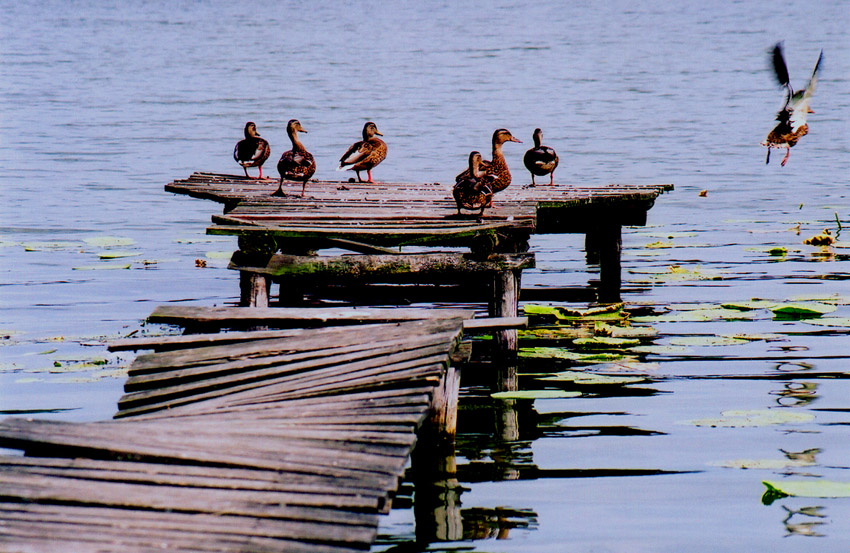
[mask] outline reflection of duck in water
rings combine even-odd
[[[784,106],[777,115],[776,119],[778,123],[770,132],[762,144],[768,148],[766,163],[769,163],[771,148],[786,148],[786,154],[781,162],[782,167],[786,164],[790,155],[790,149],[804,136],[808,133],[807,117],[809,113],[814,113],[810,106],[810,99],[815,89],[819,67],[823,56],[822,50],[805,89],[795,92],[790,85],[790,79],[782,48],[782,43],[777,43],[773,50],[772,60],[777,79],[780,85],[787,88]]]
[[[244,130],[244,139],[239,141],[235,146],[233,155],[236,162],[240,164],[245,172],[246,177],[249,177],[247,167],[259,167],[259,178],[262,179],[262,166],[269,157],[271,151],[268,141],[260,137],[255,123],[250,121],[246,123]]]
[[[540,176],[544,176],[548,174],[550,177],[550,185],[553,185],[553,176],[555,168],[557,168],[559,161],[558,155],[553,148],[542,145],[542,129],[536,128],[533,134],[534,148],[527,150],[523,158],[524,164],[531,174],[532,186],[535,185],[535,175]]]
[[[280,176],[280,186],[273,196],[283,196],[282,187],[284,180],[302,181],[301,197],[304,195],[306,183],[316,171],[316,163],[312,154],[308,152],[297,137],[298,132],[307,132],[302,126],[298,120],[293,119],[288,122],[287,132],[292,144],[292,149],[283,153],[277,165]]]
[[[371,170],[385,159],[387,154],[387,144],[376,136],[383,136],[378,130],[375,122],[367,122],[364,126],[362,133],[363,140],[352,144],[340,159],[340,164],[337,170],[342,171],[346,169],[351,169],[355,171],[359,182],[364,182],[360,176],[361,171],[367,171],[368,182],[372,183]]]
[[[458,176],[452,192],[457,205],[459,216],[462,208],[470,210],[480,209],[479,216],[483,214],[484,210],[491,200],[493,193],[493,187],[498,177],[481,170],[482,158],[480,152],[474,151],[469,154],[468,170]]]

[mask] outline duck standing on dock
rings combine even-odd
[[[817,75],[823,56],[822,49],[815,65],[812,75],[804,89],[795,92],[790,84],[789,74],[782,50],[782,42],[774,46],[772,56],[773,66],[778,83],[787,89],[784,106],[778,113],[776,119],[778,123],[770,132],[762,145],[768,148],[766,160],[769,164],[770,152],[772,148],[786,148],[786,154],[781,162],[781,166],[785,166],[790,156],[790,149],[798,142],[800,138],[808,133],[807,117],[809,113],[814,113],[810,106],[810,100],[817,84]]]
[[[472,151],[469,156],[467,171],[458,176],[452,192],[457,205],[459,216],[462,208],[470,210],[480,209],[479,216],[483,215],[486,206],[491,202],[493,194],[493,185],[497,179],[495,175],[487,173],[481,170],[482,157],[479,151]]]
[[[378,130],[375,122],[366,122],[362,132],[363,140],[352,144],[340,159],[339,171],[350,169],[355,171],[359,182],[364,182],[360,176],[361,171],[367,171],[368,180],[366,182],[372,183],[371,170],[385,159],[387,154],[387,146],[385,142],[375,136],[384,136]]]
[[[535,186],[535,175],[540,176],[544,176],[548,174],[550,177],[550,185],[553,185],[553,177],[555,168],[557,168],[559,161],[558,155],[554,149],[550,147],[542,145],[542,129],[536,128],[533,134],[534,148],[527,150],[523,159],[524,164],[531,174],[532,186]]]
[[[502,128],[494,131],[492,138],[492,160],[482,160],[480,164],[482,171],[495,177],[491,187],[494,194],[508,187],[511,182],[511,175],[502,151],[502,145],[508,141],[520,143],[522,142],[513,136],[507,129]],[[460,174],[456,176],[456,182],[469,178],[471,170],[467,169]],[[492,208],[492,195],[487,205]]]
[[[269,142],[260,137],[255,123],[250,121],[246,123],[244,130],[244,139],[239,141],[234,148],[234,159],[243,167],[246,177],[250,177],[247,170],[248,167],[259,167],[259,178],[263,179],[262,170],[262,166],[269,157],[271,152]]]
[[[308,133],[297,119],[291,119],[287,125],[287,132],[292,144],[292,149],[283,153],[277,165],[280,176],[280,184],[278,189],[271,195],[276,196],[284,196],[282,188],[284,180],[301,181],[302,185],[301,197],[305,194],[306,183],[316,171],[316,163],[312,154],[308,152],[297,137],[298,132]]]

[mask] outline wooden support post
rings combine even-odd
[[[620,225],[612,225],[601,230],[597,236],[598,240],[600,264],[600,286],[597,300],[602,303],[620,302],[621,278],[621,263],[622,237]]]
[[[489,305],[489,316],[494,317],[516,317],[518,313],[518,302],[521,283],[521,270],[508,270],[496,273],[493,281],[492,298]],[[506,329],[494,332],[496,351],[517,353],[518,345],[517,329]]]
[[[269,307],[270,282],[269,278],[265,275],[244,271],[240,271],[240,306],[245,307]]]
[[[441,441],[453,441],[456,435],[460,372],[455,366],[449,365],[440,383],[436,388],[432,400],[432,409],[427,423],[426,433],[431,435],[435,439]]]

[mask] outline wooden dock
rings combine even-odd
[[[284,197],[270,196],[278,187],[274,179],[259,180],[231,175],[196,173],[187,179],[175,181],[164,187],[167,191],[215,201],[224,205],[224,214],[214,216],[208,234],[239,236],[239,247],[229,267],[240,271],[241,302],[247,306],[268,306],[271,282],[282,282],[279,304],[296,306],[308,291],[347,284],[402,283],[473,284],[486,292],[489,314],[494,317],[516,317],[522,270],[534,266],[535,260],[527,242],[532,234],[584,233],[588,260],[601,266],[597,298],[601,302],[620,301],[622,226],[645,226],[648,212],[659,195],[674,188],[670,185],[617,185],[589,188],[562,185],[533,187],[513,185],[495,196],[495,206],[481,215],[458,215],[449,184],[374,183],[316,181],[308,183],[306,196],[301,198],[299,183],[283,183]],[[510,330],[496,333],[497,342],[508,351],[516,349],[516,333]],[[338,256],[316,256],[318,250],[337,247],[355,253]]]
[[[428,422],[450,426],[451,409],[439,408],[456,400],[457,380],[450,377],[464,322],[471,311],[434,309],[389,316],[389,310],[345,310],[315,313],[309,321],[323,320],[326,327],[190,334],[113,342],[112,349],[152,349],[134,360],[115,421],[78,423],[13,418],[0,421],[0,447],[22,450],[25,456],[0,455],[0,550],[20,552],[242,552],[246,551],[338,553],[367,550],[375,537],[379,514],[387,511],[416,439],[433,439]],[[217,309],[185,308],[159,308],[153,317],[199,328],[215,328],[234,314]],[[277,326],[291,327],[304,314],[282,309],[233,308],[245,315],[239,321],[262,321]]]

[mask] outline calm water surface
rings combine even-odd
[[[812,479],[850,481],[848,328],[779,320],[762,308],[729,321],[693,313],[726,302],[827,298],[837,308],[829,317],[850,317],[850,249],[808,247],[801,242],[825,228],[850,234],[850,1],[764,3],[752,1],[651,6],[625,2],[590,4],[479,2],[385,6],[367,3],[225,2],[42,2],[33,7],[6,1],[0,29],[0,160],[3,200],[0,204],[0,411],[80,422],[112,417],[130,356],[106,353],[103,339],[153,331],[141,322],[158,303],[225,305],[238,300],[237,276],[224,267],[236,241],[203,235],[217,204],[164,194],[163,184],[197,170],[237,172],[230,154],[246,120],[254,120],[273,146],[272,161],[287,147],[285,124],[297,117],[309,132],[303,140],[319,161],[317,179],[338,179],[334,163],[368,120],[376,120],[390,147],[389,158],[374,172],[376,179],[450,183],[472,149],[487,151],[492,130],[505,126],[526,143],[504,147],[517,185],[529,182],[520,160],[537,126],[563,159],[555,179],[570,184],[675,182],[676,190],[658,200],[646,228],[625,229],[623,261],[629,307],[668,316],[633,324],[657,329],[656,346],[729,334],[772,335],[740,345],[692,345],[642,355],[643,364],[626,369],[650,377],[639,385],[584,388],[582,398],[514,403],[492,401],[483,375],[466,374],[457,447],[456,528],[427,537],[432,551],[706,551],[779,551],[846,551],[850,543],[850,499],[787,498],[763,506],[761,480]],[[826,53],[807,136],[794,148],[788,166],[764,165],[763,140],[783,99],[768,66],[768,51],[784,39],[793,84],[802,88],[822,47]],[[544,236],[533,240],[539,268],[524,275],[525,285],[584,285],[590,278],[576,236]],[[810,421],[757,427],[698,427],[688,421],[721,417],[722,411],[759,409],[799,413]],[[416,537],[415,509],[401,498],[382,524],[378,550],[400,550]],[[567,364],[546,358],[521,365],[520,386],[541,387],[528,373],[562,370]],[[775,468],[728,468],[735,460],[756,460]]]

